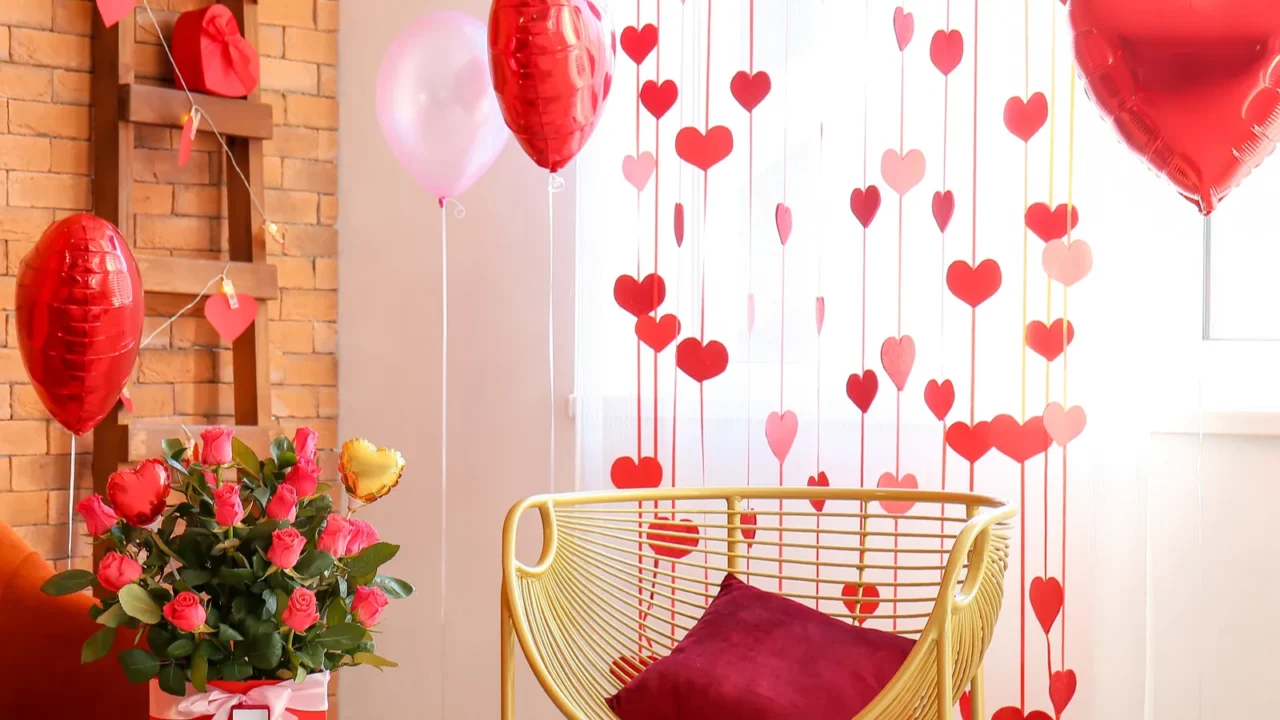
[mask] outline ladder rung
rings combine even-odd
[[[121,118],[135,123],[182,128],[192,104],[184,92],[176,88],[137,84],[120,85]],[[269,104],[242,99],[228,98],[195,93],[197,103],[224,136],[269,139],[273,136],[273,109]],[[211,126],[203,123],[198,130],[207,132]]]
[[[157,293],[195,296],[204,289],[210,278],[216,277],[227,265],[225,261],[205,259],[137,254],[136,259],[147,293]],[[227,274],[238,294],[248,295],[260,300],[274,300],[278,298],[278,272],[276,266],[265,263],[231,262]]]

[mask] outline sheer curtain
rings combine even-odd
[[[914,476],[921,488],[973,489],[1021,502],[1020,525],[1003,614],[987,661],[988,707],[1049,712],[1066,697],[1064,717],[1135,718],[1147,711],[1147,441],[1152,418],[1195,407],[1193,393],[1163,391],[1191,372],[1199,324],[1200,220],[1191,207],[1124,150],[1071,78],[1070,37],[1061,3],[913,2],[895,22],[896,2],[613,0],[609,10],[618,29],[656,24],[658,46],[638,67],[624,52],[636,39],[624,36],[606,117],[578,164],[578,263],[577,386],[581,489],[611,488],[611,467],[617,458],[655,457],[663,468],[663,486],[804,485],[824,474],[833,486],[875,486],[884,472]],[[1084,432],[1020,465],[994,449],[973,464],[943,443],[948,425],[1041,417],[1049,402],[1088,412]],[[1043,269],[1044,242],[1028,230],[1023,214],[1032,203],[1076,204],[1081,218],[1070,237],[1093,248],[1093,270],[1067,293]],[[618,305],[614,288],[658,273],[667,291],[654,319],[673,314],[680,326],[675,341],[657,353],[637,341],[636,318]],[[685,128],[728,127],[734,149],[705,173],[676,155],[676,134]],[[974,311],[948,287],[948,269],[957,261],[977,265],[986,259],[999,264],[1000,288]],[[700,385],[676,367],[677,343],[687,338],[722,342],[730,359],[724,373]],[[1050,109],[1048,121],[1024,144],[1005,125],[1006,102],[1040,92]],[[900,396],[882,362],[882,345],[903,335],[914,341],[914,361]],[[1034,578],[1058,580],[1066,598],[1046,634],[1029,595]],[[734,98],[730,81],[737,72],[767,71],[772,89],[751,114]],[[646,81],[677,85],[679,99],[659,121],[637,100]],[[871,185],[881,193],[880,209],[865,230],[851,209],[851,192]],[[956,399],[941,423],[925,401],[928,382],[950,381]],[[931,53],[935,32],[951,28],[964,38],[959,65],[945,76],[949,45]],[[923,179],[901,197],[891,186],[911,179],[912,149],[924,154]],[[867,370],[875,372],[879,388],[864,417],[852,396],[864,397]],[[1074,331],[1064,356],[1053,352],[1061,337],[1064,317]],[[795,442],[785,447],[787,412],[796,418]],[[645,182],[646,152],[656,154],[656,172]]]

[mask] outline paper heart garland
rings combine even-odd
[[[1035,615],[1045,634],[1049,634],[1058,617],[1063,605],[1064,594],[1062,586],[1058,579],[1051,577],[1036,577],[1031,580],[1028,592],[1029,600]]]
[[[1045,408],[1042,416],[1045,429],[1057,445],[1063,447],[1080,435],[1086,427],[1087,417],[1083,408],[1079,406],[1073,406],[1069,409],[1065,409],[1059,402],[1050,402]]]
[[[133,12],[137,4],[137,0],[96,0],[97,7],[102,17],[105,27],[110,28],[116,24],[122,19]]]
[[[1051,211],[1045,203],[1035,203],[1027,208],[1025,215],[1025,225],[1044,242],[1066,237],[1079,224],[1079,215],[1078,206],[1072,205],[1069,212],[1066,204],[1060,204]]]
[[[868,368],[862,375],[852,373],[848,378],[846,385],[846,393],[849,398],[864,414],[868,412],[878,392],[878,379],[876,373]]]
[[[749,336],[754,330],[756,318],[756,306],[754,293],[748,293],[747,300],[747,330]]]
[[[778,203],[775,209],[775,222],[780,242],[785,247],[791,234],[793,225],[792,210],[788,206],[783,203]]]
[[[766,71],[757,71],[753,74],[743,71],[738,71],[732,78],[730,84],[731,94],[744,109],[751,112],[767,97],[771,90],[771,79]]]
[[[824,471],[820,471],[816,476],[809,476],[807,483],[807,487],[814,487],[827,488],[831,486],[827,475]],[[826,500],[821,498],[812,498],[809,502],[815,511],[821,513],[825,508]]]
[[[653,174],[656,164],[653,154],[647,151],[642,151],[638,157],[630,155],[624,156],[622,163],[623,176],[637,191],[643,191]]]
[[[705,134],[695,127],[685,127],[678,132],[676,138],[676,153],[683,160],[705,172],[728,156],[733,148],[733,139],[731,130],[723,125],[710,128]]]
[[[1006,127],[1011,133],[1025,142],[1029,141],[1046,123],[1048,115],[1048,103],[1043,93],[1037,92],[1026,100],[1016,96],[1008,98],[1004,110],[1004,122]]]
[[[258,304],[253,297],[242,294],[237,295],[237,307],[232,308],[229,295],[219,293],[208,298],[205,303],[204,310],[205,317],[224,340],[232,343],[252,325],[257,316]]]
[[[739,523],[742,537],[748,541],[748,548],[756,538],[758,519],[756,514],[752,512],[744,512],[739,515]]]
[[[903,196],[922,181],[925,171],[925,157],[922,151],[915,149],[910,150],[904,155],[900,155],[897,150],[889,149],[883,153],[881,163],[881,173],[886,182],[894,191]]]
[[[648,80],[643,84],[639,96],[640,102],[655,119],[661,119],[676,103],[679,94],[677,84],[671,80],[664,81],[660,84],[653,80]]]
[[[798,416],[793,412],[788,410],[782,413],[774,412],[770,413],[766,420],[765,433],[768,445],[779,463],[784,463],[795,441],[798,431]]]
[[[1047,450],[1053,442],[1044,428],[1042,418],[1038,416],[1029,418],[1021,424],[1009,414],[1002,414],[992,419],[990,425],[992,438],[995,449],[1020,464],[1024,463]]]
[[[690,337],[680,342],[677,347],[677,368],[699,383],[715,378],[724,372],[727,367],[728,359],[727,350],[723,344],[713,340],[703,345],[698,339]]]
[[[611,466],[610,477],[613,484],[616,488],[624,490],[639,489],[654,489],[661,485],[663,474],[662,466],[656,458],[650,457],[641,457],[638,462],[630,457],[624,456],[616,459]]]
[[[1042,255],[1042,266],[1049,277],[1069,288],[1086,277],[1092,269],[1093,260],[1091,248],[1085,240],[1073,240],[1069,245],[1062,239],[1055,239],[1046,243]]]
[[[948,268],[946,279],[948,289],[961,301],[974,308],[983,303],[997,292],[1002,283],[1002,274],[998,264],[994,259],[984,259],[976,268],[963,260],[954,261]]]
[[[691,520],[685,519],[674,520],[670,516],[656,515],[654,521],[648,524],[645,534],[645,540],[654,554],[673,560],[677,560],[688,556],[699,545],[699,529]]]
[[[656,352],[660,353],[678,337],[681,327],[678,318],[672,314],[665,314],[659,320],[649,315],[645,315],[638,318],[635,325],[635,331],[637,338]]]
[[[820,296],[815,299],[815,315],[816,327],[818,335],[821,335],[825,320],[826,307],[825,298],[826,297]]]
[[[904,11],[902,7],[895,8],[893,22],[896,41],[900,51],[904,51],[911,41],[914,33],[914,19],[912,14]]]
[[[914,490],[918,489],[918,483],[916,477],[910,473],[902,475],[900,479],[892,472],[885,472],[878,478],[877,489],[905,489]],[[910,500],[880,500],[880,504],[886,513],[894,515],[906,515],[914,506],[915,502]]]
[[[1047,326],[1042,322],[1037,320],[1028,323],[1025,336],[1027,347],[1051,362],[1060,356],[1073,340],[1075,332],[1073,324],[1067,320],[1065,338],[1063,328],[1064,319],[1057,319]]]
[[[881,205],[881,193],[875,185],[869,185],[865,189],[861,188],[854,189],[851,194],[850,203],[851,210],[862,226],[867,229],[875,217]]]
[[[1069,669],[1052,673],[1050,678],[1049,695],[1057,716],[1061,716],[1072,700],[1077,688],[1077,677],[1074,671]]]
[[[955,206],[955,201],[954,194],[949,190],[941,192],[935,192],[932,201],[932,210],[935,221],[940,231],[945,233],[954,214]]]
[[[881,595],[877,586],[866,583],[861,584],[855,583],[848,583],[843,586],[841,594],[844,599],[843,604],[850,613],[856,615],[874,615],[879,608]],[[870,617],[857,618],[858,625],[864,625]]]
[[[345,442],[340,450],[338,469],[341,482],[351,497],[365,504],[369,504],[386,495],[397,485],[405,469],[405,461],[401,453],[392,448],[378,447],[364,438],[355,438]]]
[[[685,230],[685,226],[684,207],[682,203],[676,203],[674,207],[673,216],[673,223],[674,235],[676,242],[678,248],[682,247]]]
[[[659,36],[657,27],[652,24],[647,24],[640,28],[629,26],[623,29],[619,35],[618,42],[626,55],[638,65],[642,64],[656,47],[658,42]]]
[[[978,421],[971,426],[963,422],[956,422],[951,424],[946,431],[945,438],[947,445],[963,458],[971,463],[975,463],[988,453],[994,446],[990,423],[983,421]]]
[[[133,470],[120,470],[111,474],[107,482],[106,495],[115,513],[127,523],[140,528],[148,526],[155,522],[165,510],[170,489],[167,465],[158,460],[152,459],[143,461]]]
[[[991,720],[1055,720],[1051,716],[1042,711],[1036,710],[1024,715],[1020,708],[1009,706],[996,711],[992,716]]]
[[[889,337],[883,343],[881,349],[881,361],[887,375],[900,392],[904,390],[914,363],[916,351],[913,339],[908,334],[899,338]]]
[[[934,65],[944,76],[948,75],[958,67],[963,55],[963,39],[960,31],[954,29],[949,31],[941,30],[936,31],[932,38],[930,46],[930,58]]]
[[[944,380],[941,384],[931,378],[926,385],[924,394],[925,401],[927,406],[939,421],[943,421],[954,405],[955,397],[955,389],[951,379]]]
[[[664,302],[666,293],[665,283],[661,276],[656,274],[648,274],[642,281],[637,281],[634,277],[627,275],[621,275],[616,279],[614,287],[614,299],[620,307],[634,316],[638,317],[651,314]]]

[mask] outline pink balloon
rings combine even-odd
[[[384,55],[377,82],[377,113],[383,134],[394,155],[424,189],[441,199],[456,197],[469,188],[494,162],[510,135],[493,92],[488,62],[487,29],[481,20],[460,12],[444,11],[426,14],[400,32]]]

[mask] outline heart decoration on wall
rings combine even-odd
[[[939,421],[943,421],[954,405],[955,397],[955,388],[951,380],[947,379],[940,383],[936,380],[930,379],[926,385],[924,392],[924,396],[926,404],[930,410]]]
[[[1082,433],[1088,420],[1083,407],[1075,406],[1065,410],[1059,402],[1052,402],[1045,406],[1043,414],[1043,420],[1046,431],[1050,436],[1060,447],[1064,447]]]
[[[685,218],[684,207],[682,203],[677,202],[674,207],[673,214],[673,228],[675,240],[678,247],[682,247],[685,231]]]
[[[924,153],[917,149],[909,150],[904,156],[892,148],[883,153],[881,163],[881,172],[886,184],[902,197],[921,182],[924,176],[926,163]]]
[[[883,342],[881,350],[881,361],[887,375],[900,392],[904,389],[910,375],[916,355],[915,343],[909,334],[899,337],[890,337]]]
[[[637,318],[653,313],[665,301],[666,291],[665,282],[659,274],[649,274],[642,280],[638,281],[630,275],[622,275],[617,278],[614,285],[614,299],[620,307]]]
[[[940,192],[935,192],[932,201],[932,208],[933,216],[940,232],[946,232],[953,217],[955,208],[955,199],[952,191],[947,190]]]
[[[1036,577],[1031,580],[1028,592],[1029,600],[1035,615],[1045,634],[1049,633],[1056,622],[1063,607],[1064,593],[1062,585],[1057,578],[1049,577]]]
[[[897,7],[894,12],[893,23],[896,42],[900,51],[904,51],[913,38],[915,25],[912,13],[905,12],[903,7]]]
[[[656,166],[656,161],[652,153],[643,150],[639,156],[627,155],[623,158],[622,167],[624,178],[638,191],[643,191],[651,178]]]
[[[738,71],[732,78],[730,84],[730,90],[733,97],[746,111],[751,112],[767,97],[771,90],[771,79],[766,71],[757,71],[753,74],[743,71]]]
[[[963,55],[963,38],[959,30],[953,29],[949,31],[941,30],[936,31],[932,38],[930,46],[930,57],[933,64],[944,76],[948,75],[958,67]]]
[[[879,608],[881,595],[877,586],[869,583],[849,583],[844,585],[841,591],[844,606],[851,614],[874,615]],[[864,625],[869,618],[865,617],[856,619],[859,625]]]
[[[865,188],[857,188],[852,191],[850,201],[851,211],[864,228],[868,228],[876,216],[881,204],[881,194],[877,186],[870,185]]]
[[[874,370],[868,369],[862,374],[851,374],[848,378],[846,385],[846,392],[848,397],[864,414],[868,412],[878,392],[878,378]]]
[[[219,293],[212,296],[205,302],[204,313],[207,319],[222,338],[232,343],[252,325],[258,314],[258,303],[253,297],[241,294],[235,296],[236,300],[235,307],[231,301],[232,295]]]
[[[1065,338],[1063,328],[1064,320],[1060,318],[1048,325],[1038,320],[1028,323],[1025,336],[1027,347],[1051,362],[1060,356],[1073,340],[1075,333],[1073,324],[1066,320]]]
[[[677,368],[699,383],[715,378],[724,372],[728,363],[728,353],[724,345],[717,341],[709,341],[704,345],[698,339],[690,337],[680,342],[677,347]]]
[[[653,553],[662,557],[674,560],[682,559],[692,553],[699,543],[699,527],[688,519],[676,520],[669,516],[657,515],[646,528],[645,539]]]
[[[663,478],[663,469],[659,461],[653,457],[641,457],[638,462],[630,457],[624,456],[616,459],[611,466],[610,477],[613,484],[616,488],[625,490],[638,489],[653,489],[660,486]]]
[[[1042,255],[1042,266],[1049,277],[1067,287],[1072,286],[1087,276],[1092,269],[1093,259],[1091,248],[1085,240],[1073,240],[1069,245],[1062,239],[1055,239],[1046,243]]]
[[[1074,671],[1069,669],[1052,673],[1050,680],[1049,693],[1056,715],[1060,717],[1070,703],[1074,696],[1077,688],[1077,677]]]
[[[652,315],[645,315],[638,318],[635,324],[635,331],[637,338],[656,352],[660,353],[678,337],[681,327],[680,322],[674,314],[667,314],[656,320]]]
[[[117,24],[119,21],[134,11],[137,5],[137,0],[96,0],[96,5],[102,17],[105,27],[110,28]]]
[[[960,300],[974,309],[993,296],[1002,285],[1002,274],[998,263],[992,259],[985,259],[975,267],[963,260],[956,260],[948,268],[946,279],[948,289]]]
[[[775,222],[780,242],[785,247],[790,237],[793,226],[792,209],[783,203],[777,203],[775,210]]]
[[[815,300],[815,320],[817,333],[820,337],[825,323],[826,307],[825,296],[818,296]]]
[[[1004,122],[1007,129],[1015,136],[1027,143],[1044,126],[1048,117],[1048,103],[1043,93],[1037,91],[1026,100],[1016,96],[1010,97],[1006,103],[1004,111]]]
[[[733,139],[731,130],[724,126],[714,126],[705,133],[694,127],[684,127],[676,134],[676,154],[684,161],[706,172],[727,157],[733,150]]]
[[[1009,414],[1001,414],[992,419],[990,426],[994,448],[1016,462],[1021,464],[1046,451],[1053,442],[1045,430],[1042,419],[1039,415],[1020,423]]]
[[[638,65],[642,64],[656,47],[659,39],[658,28],[652,24],[647,24],[640,28],[629,26],[623,29],[619,35],[618,41],[624,53]]]
[[[819,471],[816,476],[809,476],[807,483],[807,487],[813,487],[826,488],[830,487],[830,481],[825,471]],[[820,498],[812,498],[809,502],[815,511],[820,513],[824,511],[827,500]]]
[[[793,445],[798,433],[798,416],[792,410],[781,413],[775,412],[770,413],[766,420],[765,433],[767,442],[772,452],[779,463],[784,463]]]
[[[914,490],[918,489],[918,482],[916,477],[911,473],[904,474],[900,477],[890,472],[885,472],[878,479],[877,488],[892,490],[903,489]],[[915,502],[911,500],[879,500],[880,504],[886,513],[894,515],[905,515],[914,507]]]
[[[1025,222],[1027,227],[1043,241],[1047,242],[1066,237],[1079,223],[1079,215],[1078,206],[1074,205],[1059,204],[1051,212],[1047,204],[1038,202],[1029,206],[1025,214]]]
[[[671,80],[664,81],[660,84],[653,80],[648,80],[643,85],[640,91],[639,98],[641,103],[650,114],[656,119],[661,119],[676,103],[679,93],[677,84]]]
[[[963,458],[971,463],[975,463],[988,453],[994,446],[990,423],[985,421],[978,421],[971,426],[964,422],[954,422],[947,429],[945,437],[948,446]]]

